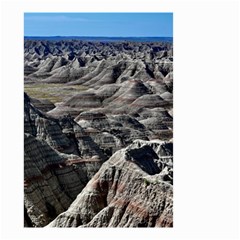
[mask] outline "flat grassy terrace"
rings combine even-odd
[[[54,83],[25,83],[24,86],[24,90],[30,97],[35,98],[41,100],[41,99],[45,99],[49,100],[54,103],[61,102],[66,98],[70,97],[82,91],[87,90],[87,87],[79,85],[68,86],[64,84]]]

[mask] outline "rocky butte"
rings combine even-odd
[[[173,46],[171,42],[112,41],[62,40],[25,39],[24,44],[24,207],[24,227],[173,227]]]

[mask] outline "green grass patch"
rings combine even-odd
[[[150,179],[152,180],[144,178],[143,179],[145,186],[149,186],[150,184],[154,184],[155,185],[159,183],[160,182],[156,179],[154,180]]]
[[[49,100],[54,103],[60,102],[64,100],[64,99],[72,96],[82,91],[88,90],[87,89],[87,87],[79,85],[68,86],[68,85],[56,83],[30,83],[32,84],[25,83],[24,86],[24,90],[30,97],[35,98],[40,100],[45,99]]]

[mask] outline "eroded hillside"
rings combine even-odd
[[[25,137],[24,158],[24,200],[25,226],[43,227],[47,225],[57,227],[168,227],[173,226],[172,203],[173,167],[173,144],[172,140],[173,132],[173,56],[172,43],[108,42],[86,42],[77,40],[55,41],[25,40],[24,47],[24,85],[26,93],[24,97],[24,133]]]

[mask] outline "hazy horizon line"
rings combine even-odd
[[[28,35],[23,37],[102,37],[117,38],[147,38],[145,37],[152,38],[156,38],[163,37],[174,38],[171,36],[93,36],[89,35],[85,36],[77,35],[50,35],[46,36],[34,35]]]

